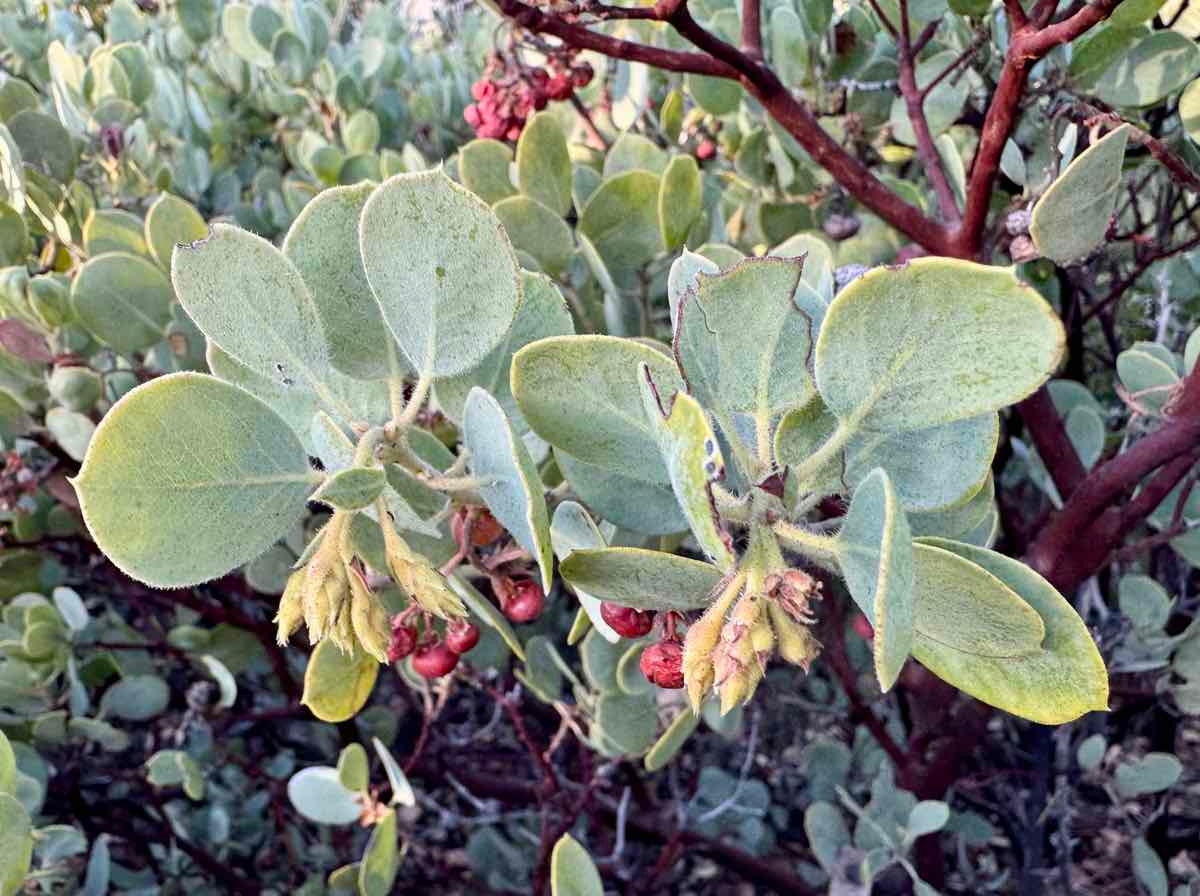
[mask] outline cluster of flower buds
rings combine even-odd
[[[750,699],[762,678],[770,655],[777,650],[783,659],[806,670],[821,648],[810,628],[814,621],[810,603],[821,598],[820,583],[800,569],[783,569],[755,582],[743,572],[730,577],[711,606],[688,630],[683,653],[683,671],[691,704],[698,710],[701,702],[711,688],[719,695],[722,714]]]
[[[575,63],[568,50],[562,55],[552,56],[548,61],[548,67],[526,68],[515,58],[497,52],[491,56],[482,75],[471,87],[475,102],[464,109],[464,118],[480,138],[517,140],[531,113],[545,108],[550,101],[566,101],[579,89],[590,83],[594,75],[592,67],[587,62]]]
[[[479,643],[480,631],[473,623],[461,618],[451,620],[446,625],[444,636],[439,635],[430,623],[430,619],[415,604],[392,619],[392,633],[387,655],[389,662],[397,662],[411,655],[413,669],[421,676],[430,679],[443,677],[455,669],[462,655],[468,652]],[[419,613],[426,621],[426,636],[421,640],[415,618]]]
[[[317,536],[318,541],[304,565],[289,577],[276,617],[278,642],[282,645],[304,623],[313,645],[328,637],[345,652],[353,652],[357,645],[380,662],[388,661],[395,638],[395,631],[380,600],[370,589],[350,541],[350,513],[336,512]],[[444,578],[424,558],[410,550],[391,525],[386,523],[382,527],[389,573],[410,599],[413,609],[452,621],[466,617],[466,610],[461,600],[448,588]]]

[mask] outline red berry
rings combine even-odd
[[[435,642],[418,648],[414,654],[412,661],[413,669],[421,676],[430,679],[440,678],[450,673],[458,664],[460,656],[444,643],[440,642]]]
[[[499,539],[506,532],[499,522],[486,510],[480,510],[473,519],[470,528],[470,542],[472,546],[479,547],[490,545]],[[453,516],[451,522],[451,532],[455,542],[461,544],[463,538],[467,511],[463,510]]]
[[[396,617],[393,624],[391,637],[388,649],[388,658],[390,662],[396,662],[411,654],[416,646],[418,634],[417,629],[413,626],[400,623],[400,617]]]
[[[545,599],[541,586],[536,581],[525,579],[514,583],[513,595],[505,604],[503,609],[505,614],[512,622],[521,623],[528,623],[537,619],[544,609]]]
[[[461,655],[467,653],[478,644],[480,637],[480,631],[476,626],[469,622],[462,620],[449,625],[446,632],[445,641],[447,647],[455,653]]]
[[[864,640],[871,641],[874,636],[873,628],[871,624],[864,615],[855,615],[852,625],[855,632]]]
[[[619,635],[625,638],[639,638],[649,633],[653,626],[655,616],[653,612],[639,610],[608,602],[602,602],[600,609],[601,616],[608,625]]]
[[[594,76],[594,71],[592,66],[587,63],[582,63],[572,69],[571,75],[573,86],[578,89],[585,87],[591,82]]]
[[[463,116],[465,121],[473,128],[478,128],[481,122],[481,114],[478,106],[473,104],[468,106],[464,109]]]
[[[706,139],[700,142],[695,152],[696,158],[702,161],[708,160],[715,156],[716,152],[716,144],[711,140]]]
[[[568,99],[573,93],[574,87],[571,78],[564,74],[560,73],[555,75],[551,78],[546,86],[546,93],[551,100],[559,101]]]
[[[639,664],[642,672],[649,681],[661,688],[668,689],[681,689],[684,685],[684,678],[682,669],[683,647],[678,641],[660,641],[646,648],[642,653]]]

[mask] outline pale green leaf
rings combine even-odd
[[[1117,57],[1116,62],[1104,71],[1090,92],[1107,104],[1115,106],[1142,107],[1154,104],[1188,84],[1200,70],[1200,49],[1193,40],[1173,30],[1159,30],[1148,35],[1130,49]]]
[[[1136,631],[1151,634],[1161,635],[1170,617],[1172,602],[1166,590],[1156,581],[1148,576],[1139,574],[1129,574],[1122,577],[1118,585],[1118,603],[1121,611],[1132,623]]]
[[[1084,258],[1103,242],[1115,207],[1122,180],[1122,163],[1130,129],[1124,126],[1118,128],[1096,143],[1074,160],[1034,206],[1030,232],[1035,246],[1042,255],[1062,264]]]
[[[665,768],[678,753],[699,724],[700,716],[696,714],[688,707],[684,707],[676,715],[659,738],[644,757],[643,764],[648,773]]]
[[[0,794],[7,794],[11,795],[15,793],[17,768],[15,755],[10,742],[4,732],[0,730]]]
[[[345,653],[327,637],[319,642],[311,655],[305,672],[302,702],[317,718],[327,722],[341,722],[354,717],[366,703],[374,686],[379,670],[379,662],[356,646],[353,653]]]
[[[578,232],[587,238],[621,287],[633,285],[637,271],[661,251],[662,243],[658,217],[659,176],[652,172],[639,169],[621,173],[605,179],[591,195],[579,216]]]
[[[516,152],[518,183],[522,193],[538,201],[559,215],[566,215],[572,207],[572,170],[566,140],[554,114],[547,110],[533,116],[522,130]]]
[[[208,228],[203,217],[191,203],[172,194],[164,193],[149,207],[144,224],[144,238],[154,259],[165,269],[169,270],[175,245],[201,240],[207,233]]]
[[[101,701],[101,712],[128,721],[143,722],[160,715],[168,705],[170,693],[166,682],[157,675],[131,675],[120,679],[106,690]]]
[[[1149,896],[1166,896],[1169,892],[1169,880],[1166,868],[1158,854],[1149,844],[1144,837],[1135,837],[1131,844],[1134,873],[1138,881],[1142,884]]]
[[[679,308],[689,291],[696,288],[699,274],[718,274],[721,269],[716,263],[701,255],[691,251],[685,247],[680,255],[672,264],[669,271],[667,288],[670,316],[673,332],[677,325]]]
[[[913,839],[942,830],[950,819],[950,809],[946,803],[938,800],[923,800],[915,805],[910,811],[905,826],[909,838]]]
[[[46,412],[45,425],[48,432],[68,456],[77,461],[83,461],[97,427],[88,416],[59,407],[55,407]]]
[[[327,384],[330,376],[329,351],[314,300],[299,272],[285,255],[264,239],[228,224],[213,224],[209,238],[175,250],[171,275],[180,303],[201,330],[227,354],[258,375],[292,390],[305,390],[317,395],[325,406],[343,416],[350,414],[344,402],[335,397]]]
[[[914,565],[911,535],[903,510],[886,472],[877,468],[864,478],[855,491],[837,542],[838,561],[852,596],[874,628],[873,650],[876,677],[885,692],[894,685],[913,645],[914,615]]]
[[[503,340],[473,369],[459,376],[440,379],[434,384],[439,406],[452,421],[461,422],[468,393],[476,386],[484,388],[499,402],[515,431],[523,435],[529,428],[511,392],[510,371],[514,354],[524,346],[543,338],[573,334],[574,330],[571,314],[561,293],[553,281],[548,276],[522,271],[523,301],[512,324]]]
[[[1115,771],[1115,781],[1118,791],[1123,795],[1130,798],[1161,792],[1170,788],[1180,779],[1184,766],[1174,754],[1161,752],[1151,752],[1136,760],[1120,764]]]
[[[915,631],[914,654],[924,663],[922,651],[935,657],[945,654],[961,661],[1002,660],[1037,655],[1046,633],[1042,618],[1007,584],[963,553],[953,552],[942,542],[922,540],[914,544]]]
[[[177,750],[159,750],[146,761],[146,778],[152,785],[159,788],[180,786],[188,797],[196,802],[203,799],[205,791],[205,779],[196,761],[187,753]]]
[[[0,792],[0,896],[14,896],[20,891],[31,862],[34,841],[30,819],[24,808],[14,797]]]
[[[714,565],[679,556],[640,548],[616,547],[599,549],[581,549],[573,551],[560,563],[560,573],[573,588],[581,589],[601,600],[639,609],[688,611],[705,607],[712,601],[714,590],[721,580],[721,573]]]
[[[375,185],[365,182],[353,186],[337,187],[323,191],[305,206],[291,226],[283,243],[283,254],[291,261],[307,286],[328,347],[329,363],[344,374],[361,379],[383,379],[391,374],[392,341],[384,324],[379,305],[373,299],[358,248],[359,218]]]
[[[845,481],[855,486],[875,467],[883,467],[892,481],[899,502],[907,510],[927,511],[962,503],[978,492],[989,474],[999,439],[999,420],[996,414],[991,413],[950,423],[895,433],[860,431],[850,441],[846,450]]]
[[[1042,385],[1058,364],[1065,341],[1063,326],[1037,291],[1021,283],[1011,269],[991,268],[970,262],[941,258],[919,258],[900,269],[878,268],[864,274],[838,294],[829,309],[815,351],[816,382],[823,399],[847,429],[908,430],[977,416],[1020,400]]]
[[[391,752],[382,741],[377,738],[372,738],[372,743],[387,776],[392,793],[389,805],[415,806],[416,798],[411,786],[402,768]]]
[[[652,348],[631,340],[605,336],[565,336],[540,340],[518,351],[512,361],[511,389],[529,426],[544,440],[580,460],[627,476],[651,482],[670,481],[659,450],[656,430],[644,412],[639,383],[638,364],[646,363],[664,395],[680,390],[684,386],[671,359]]]
[[[688,237],[688,232],[701,214],[703,193],[703,182],[695,158],[691,156],[675,156],[665,169],[659,189],[659,228],[662,232],[662,242],[669,253],[677,250]]]
[[[915,544],[918,634],[913,653],[918,660],[948,682],[994,707],[1043,724],[1063,724],[1091,711],[1107,709],[1108,673],[1088,630],[1073,608],[1051,585],[1022,563],[983,548],[939,539],[925,539]],[[1016,657],[989,657],[952,650],[920,636],[926,565],[920,558],[931,557],[933,550],[942,554],[951,552],[987,571],[1011,590],[1016,600],[1036,613],[1045,632],[1037,651]],[[960,612],[976,615],[989,613],[991,587],[981,592],[977,583],[968,603]],[[1015,626],[1006,633],[1010,640],[1017,630]],[[1017,614],[1009,613],[1016,627]]]
[[[587,851],[567,832],[556,842],[551,854],[551,896],[603,896],[604,888],[599,874]]]
[[[212,579],[255,558],[285,534],[302,512],[311,484],[305,449],[284,421],[252,395],[203,374],[179,373],[159,378],[130,391],[104,418],[94,436],[75,485],[87,525],[98,545],[127,574],[158,587],[181,587]]]
[[[288,781],[287,790],[289,800],[294,808],[307,819],[321,825],[348,825],[357,821],[362,810],[357,794],[344,787],[340,782],[337,769],[326,766],[310,766],[295,773]]]
[[[621,693],[604,693],[597,703],[596,717],[591,730],[592,738],[596,746],[603,754],[614,757],[625,755],[641,755],[652,747],[657,735],[658,722],[655,700],[650,696],[634,696]]]
[[[458,159],[459,174],[465,186],[489,204],[494,204],[505,198],[517,195],[517,189],[511,182],[510,169],[513,159],[513,152],[505,143],[491,139],[475,139],[460,148]]]
[[[384,470],[378,467],[352,467],[335,472],[329,476],[311,496],[310,500],[323,503],[334,509],[351,511],[362,510],[370,506],[382,495],[387,484],[387,477]]]
[[[662,535],[682,532],[688,529],[689,524],[681,509],[670,484],[666,482],[648,482],[578,460],[557,449],[554,454],[561,472],[581,501],[602,518],[624,529],[647,535]]]
[[[735,81],[723,78],[692,74],[687,74],[685,78],[685,84],[688,92],[696,103],[706,112],[715,116],[721,116],[735,111],[739,106],[743,93],[741,86]]]
[[[339,755],[337,764],[338,778],[343,787],[351,791],[362,792],[367,790],[369,786],[369,772],[367,755],[364,747],[358,743],[352,743],[344,747]]]
[[[668,157],[666,152],[647,137],[631,131],[624,131],[605,154],[602,175],[606,178],[628,171],[640,169],[662,175],[668,167]]]
[[[602,549],[608,546],[603,536],[584,508],[574,501],[564,501],[555,508],[551,523],[551,538],[554,552],[560,562],[577,549]],[[584,590],[575,588],[576,595],[591,625],[608,641],[615,644],[621,638],[603,618],[600,611],[601,601]]]
[[[71,294],[72,304],[79,322],[94,335],[119,353],[127,356],[146,349],[161,340],[171,319],[172,287],[162,271],[147,259],[125,252],[107,252],[92,257],[81,267],[72,284]]]
[[[501,222],[515,249],[531,256],[545,272],[553,276],[561,275],[573,255],[575,248],[571,230],[560,215],[530,196],[513,196],[496,203],[492,209]]]
[[[368,280],[387,324],[416,370],[436,376],[452,376],[465,372],[483,360],[508,331],[521,300],[521,284],[515,253],[495,214],[483,202],[436,170],[393,176],[374,191],[364,207],[360,227],[360,247]]]
[[[401,858],[395,810],[389,810],[375,824],[359,865],[358,878],[358,891],[361,896],[386,896],[393,892],[393,886],[400,866]]]
[[[806,362],[810,352],[809,318],[794,305],[793,296],[800,282],[802,266],[797,259],[762,258],[743,261],[729,271],[717,275],[699,274],[696,285],[680,305],[676,319],[676,351],[690,392],[704,407],[715,411],[728,439],[738,438],[736,418],[746,417],[746,428],[757,435],[749,446],[766,465],[771,447],[771,431],[778,418],[791,409],[804,406],[815,392]]]
[[[720,569],[728,569],[735,560],[728,536],[720,527],[712,492],[712,483],[724,476],[724,461],[720,447],[701,404],[687,392],[661,393],[652,378],[648,367],[643,364],[638,367],[643,380],[643,402],[647,418],[656,426],[660,449],[675,496],[701,549]]]
[[[549,593],[552,582],[552,553],[548,514],[541,479],[524,442],[515,434],[498,402],[479,386],[469,392],[464,413],[463,442],[469,452],[468,465],[473,475],[488,482],[477,489],[494,516],[535,559],[539,567],[544,590]]]

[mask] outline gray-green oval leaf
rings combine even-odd
[[[481,200],[450,180],[440,169],[393,176],[374,191],[364,207],[360,227],[360,246],[367,278],[389,328],[416,369],[437,376],[452,376],[465,372],[483,360],[508,330],[522,298],[516,255],[495,214]]]
[[[257,557],[286,533],[302,512],[311,485],[307,457],[296,435],[271,409],[245,391],[204,375],[181,372],[156,379],[131,391],[105,416],[93,437],[79,477],[74,481],[87,525],[97,543],[117,566],[134,578],[159,587],[183,587],[212,579]]]

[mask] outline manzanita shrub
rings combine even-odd
[[[1196,886],[1193,748],[1200,695],[1196,586],[1200,438],[1197,22],[1187,3],[735,2],[393,4],[118,0],[112,4],[14,3],[0,15],[0,891],[285,893],[723,891],[735,878],[764,893],[1130,891],[1185,896]]]
[[[432,521],[476,496],[529,557],[542,590],[551,590],[555,520],[595,526],[585,509],[568,500],[549,506],[527,435],[542,439],[571,486],[609,491],[604,521],[654,536],[686,530],[688,555],[628,547],[569,545],[559,551],[563,575],[592,619],[610,629],[598,602],[662,614],[663,637],[643,655],[647,677],[664,687],[686,687],[694,711],[714,691],[724,713],[751,698],[773,656],[807,669],[820,653],[812,628],[823,599],[823,582],[805,569],[816,565],[838,575],[873,627],[874,666],[881,689],[891,688],[910,654],[947,681],[1000,708],[1049,724],[1107,707],[1107,675],[1090,635],[1069,604],[1032,570],[987,549],[995,526],[990,470],[997,439],[997,411],[1035,391],[1062,360],[1063,328],[1040,295],[1007,271],[938,258],[867,272],[825,306],[801,305],[803,258],[747,259],[725,271],[697,254],[684,255],[673,268],[673,344],[573,333],[562,297],[550,280],[522,272],[499,218],[481,201],[436,171],[325,192],[310,204],[279,248],[227,224],[174,253],[173,279],[181,304],[208,337],[211,375],[183,373],[158,378],[128,393],[101,422],[75,483],[85,519],[99,546],[126,573],[155,587],[187,587],[218,577],[264,553],[296,524],[309,501],[328,507],[331,516],[305,547],[282,596],[277,620],[281,642],[303,625],[318,648],[306,681],[313,710],[336,721],[359,709],[392,638],[390,617],[369,583],[387,574],[413,606],[397,620],[420,619],[419,650],[480,600],[456,564],[421,552],[404,534],[437,535]],[[432,391],[459,427],[449,447],[418,426]],[[328,713],[324,699],[349,710]]]

